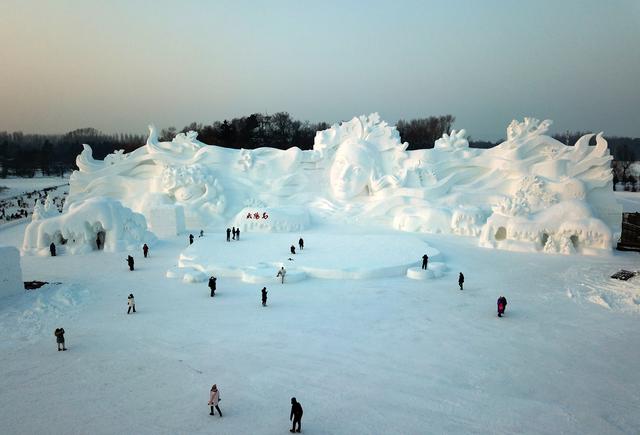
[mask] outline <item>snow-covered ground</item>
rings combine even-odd
[[[615,194],[617,200],[623,207],[623,212],[640,212],[640,192],[633,192],[617,191]]]
[[[47,280],[49,286],[0,299],[0,373],[0,418],[2,433],[97,434],[174,434],[181,433],[262,434],[288,433],[289,398],[295,395],[304,406],[303,434],[543,433],[548,434],[640,434],[640,334],[640,277],[622,283],[607,276],[621,268],[640,270],[640,254],[620,251],[598,257],[516,253],[477,247],[477,239],[445,235],[416,236],[415,249],[425,240],[450,269],[442,278],[419,282],[402,276],[356,280],[312,278],[285,284],[268,283],[268,308],[260,307],[260,284],[247,283],[237,278],[220,276],[215,298],[210,298],[206,283],[191,284],[165,277],[166,271],[178,265],[179,258],[195,250],[234,263],[273,236],[273,251],[286,258],[289,244],[297,244],[297,233],[284,242],[283,235],[242,233],[240,242],[225,242],[223,228],[209,230],[188,249],[187,234],[155,244],[146,260],[135,251],[136,271],[128,272],[125,253],[98,252],[56,257],[23,256],[23,280]],[[344,243],[367,234],[365,230],[317,227],[303,234],[306,248],[295,260],[322,250],[334,251],[339,262],[349,262]],[[377,264],[405,261],[408,254],[401,243],[375,247]],[[0,244],[21,247],[25,224],[0,228]],[[213,382],[220,386],[222,418],[208,415],[208,391]],[[68,352],[57,352],[53,330],[61,325],[66,331]],[[495,301],[502,293],[509,301],[506,318],[495,317]],[[382,228],[373,235],[378,238],[412,236]],[[135,294],[137,314],[126,315],[127,294]],[[465,291],[457,290],[458,271],[465,273]],[[424,252],[414,252],[416,263]]]
[[[0,179],[0,199],[10,198],[21,194],[54,186],[65,186],[69,184],[68,175],[64,178],[58,177],[36,177],[27,179],[23,178],[12,178]]]

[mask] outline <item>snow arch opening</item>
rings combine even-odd
[[[544,232],[543,232],[541,236],[541,244],[543,248],[547,243],[549,239],[549,237],[548,233]]]
[[[578,236],[574,234],[575,235],[570,236],[570,241],[572,245],[575,250],[578,250],[579,246],[579,240]]]
[[[499,227],[495,234],[495,240],[500,241],[505,240],[507,235],[506,228],[501,226],[502,227]]]

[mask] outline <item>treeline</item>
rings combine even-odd
[[[32,177],[38,173],[42,175],[62,175],[66,172],[75,168],[75,158],[82,150],[82,144],[88,144],[92,147],[94,158],[102,159],[108,154],[118,149],[123,149],[127,152],[141,146],[145,143],[146,138],[142,135],[124,134],[105,134],[93,128],[82,128],[60,135],[24,134],[20,132],[0,132],[0,177],[5,178],[9,175],[27,177]]]
[[[181,132],[193,130],[198,132],[198,139],[204,143],[231,148],[237,148],[253,149],[261,147],[270,147],[285,149],[296,146],[302,149],[311,149],[316,131],[327,129],[331,126],[325,122],[312,123],[293,119],[287,112],[279,112],[269,115],[256,113],[245,117],[234,118],[230,120],[216,121],[209,125],[205,125],[194,122],[184,127]],[[161,131],[159,140],[170,141],[178,133],[174,126]]]
[[[198,139],[205,143],[232,148],[241,148],[252,149],[266,146],[281,149],[285,149],[296,146],[304,150],[312,149],[316,132],[329,128],[330,124],[326,122],[313,123],[293,119],[287,112],[279,112],[271,115],[257,114],[221,121],[217,121],[209,125],[194,123],[184,127],[181,132],[193,130],[198,132]],[[411,121],[399,120],[396,125],[403,142],[409,142],[409,149],[432,148],[434,141],[450,130],[456,118],[451,115],[445,115],[409,120]],[[175,127],[161,130],[160,139],[167,141],[172,139],[177,132]]]
[[[75,168],[75,158],[82,150],[82,143],[90,144],[95,159],[101,159],[116,150],[122,149],[127,153],[146,143],[146,136],[131,134],[105,134],[93,128],[83,128],[60,135],[47,135],[0,132],[0,177],[4,178],[10,175],[23,176],[34,176],[37,172],[46,175],[60,175]],[[198,131],[198,139],[204,143],[226,147],[252,149],[262,147],[285,149],[296,146],[302,149],[311,149],[316,132],[331,127],[327,122],[312,123],[293,119],[286,111],[269,115],[256,113],[247,116],[214,122],[208,125],[193,122],[178,131],[175,127],[163,128],[159,135],[161,141],[170,141],[178,132]],[[396,125],[402,141],[409,143],[409,149],[432,148],[436,140],[452,129],[455,119],[452,114],[407,120],[399,120]],[[640,138],[607,137],[611,152],[616,161],[630,162],[640,160]],[[572,145],[584,132],[568,132],[554,137],[564,143]],[[476,141],[469,139],[471,148],[490,148],[502,142]],[[620,180],[628,177],[628,170],[619,173]]]

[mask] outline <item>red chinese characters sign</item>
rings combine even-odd
[[[249,212],[246,216],[246,219],[256,219],[254,220],[263,219],[268,219],[269,217],[266,211],[261,213],[259,212],[255,212],[253,213]]]

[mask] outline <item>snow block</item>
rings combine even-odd
[[[169,238],[180,234],[185,231],[185,222],[184,209],[180,206],[168,205],[166,206],[154,207],[148,214],[147,222],[151,231],[157,236],[161,238]]]
[[[16,294],[24,290],[24,287],[20,262],[20,253],[17,248],[10,246],[0,245],[0,297],[3,297]]]

